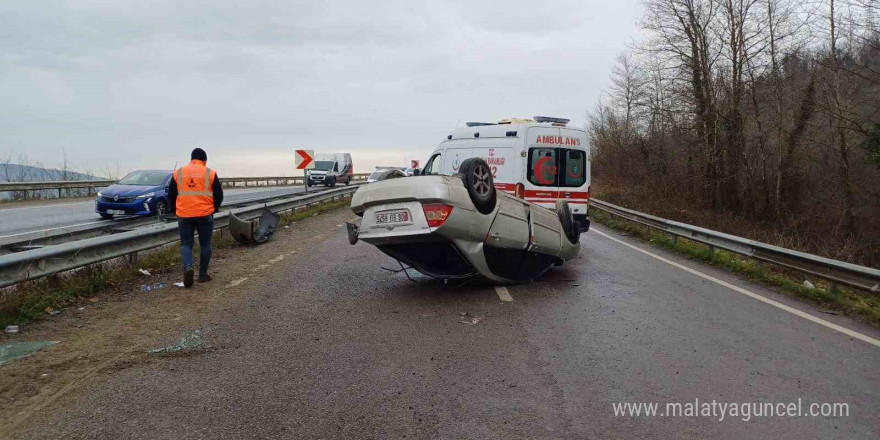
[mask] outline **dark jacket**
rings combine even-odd
[[[222,185],[219,176],[215,171],[215,179],[213,180],[211,188],[213,197],[214,213],[218,212],[224,197]],[[168,195],[169,205],[171,210],[176,210],[176,201],[178,194],[178,190],[176,180],[172,178],[169,185]]]

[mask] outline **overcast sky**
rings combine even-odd
[[[293,175],[293,148],[353,153],[356,171],[367,171],[377,165],[406,165],[405,159],[425,159],[457,123],[539,115],[566,117],[582,126],[586,109],[592,109],[606,85],[614,58],[636,34],[640,8],[637,0],[465,1],[441,0],[423,3],[415,0],[393,1],[89,1],[3,0],[0,4],[0,157],[27,155],[29,162],[59,167],[63,147],[72,166],[99,174],[109,169],[168,168],[188,161],[190,149],[198,145],[208,152],[209,164],[223,176]]]

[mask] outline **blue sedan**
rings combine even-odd
[[[172,175],[172,171],[150,170],[132,172],[116,183],[98,192],[96,202],[96,211],[102,218],[109,219],[116,215],[135,215],[144,216],[169,212],[169,206],[167,193]]]

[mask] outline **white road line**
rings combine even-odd
[[[0,236],[0,239],[36,233],[43,232],[51,231],[59,229],[71,228],[101,223],[105,223],[109,224],[112,222],[109,220],[99,220],[96,221],[71,225],[60,226],[38,230],[29,231],[18,233],[8,235]]]
[[[244,277],[233,281],[226,285],[226,287],[235,287],[241,284],[247,280],[248,280],[248,277]]]
[[[93,199],[88,201],[84,201],[64,203],[53,204],[47,205],[38,205],[19,207],[6,207],[0,208],[0,212],[6,211],[23,210],[33,209],[48,208],[56,208],[60,206],[72,206],[84,204],[94,204]]]
[[[858,339],[878,347],[880,347],[880,341],[871,337],[819,318],[797,309],[767,298],[742,288],[693,269],[637,247],[595,229],[591,229],[591,231],[623,245],[690,273],[723,286],[750,297],[788,312],[800,317],[844,334],[853,338]]]
[[[503,286],[496,286],[495,289],[496,292],[501,301],[506,302],[511,302],[514,300],[513,299],[509,293],[507,288]]]

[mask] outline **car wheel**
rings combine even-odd
[[[496,203],[496,188],[495,190],[491,169],[483,159],[479,158],[471,158],[464,161],[459,168],[459,174],[477,211],[483,214],[489,214],[494,211]]]
[[[332,188],[336,186],[336,180],[335,178],[331,178],[329,183],[330,184],[326,185]]]
[[[168,206],[166,201],[162,199],[161,199],[157,202],[155,212],[160,218],[164,217],[167,213],[168,210]]]
[[[108,220],[113,218],[113,214],[111,214],[99,213],[100,217],[104,219],[108,219]]]
[[[559,200],[556,204],[556,209],[561,225],[562,229],[569,241],[573,244],[578,243],[581,231],[574,219],[573,214],[567,202],[563,200]]]

